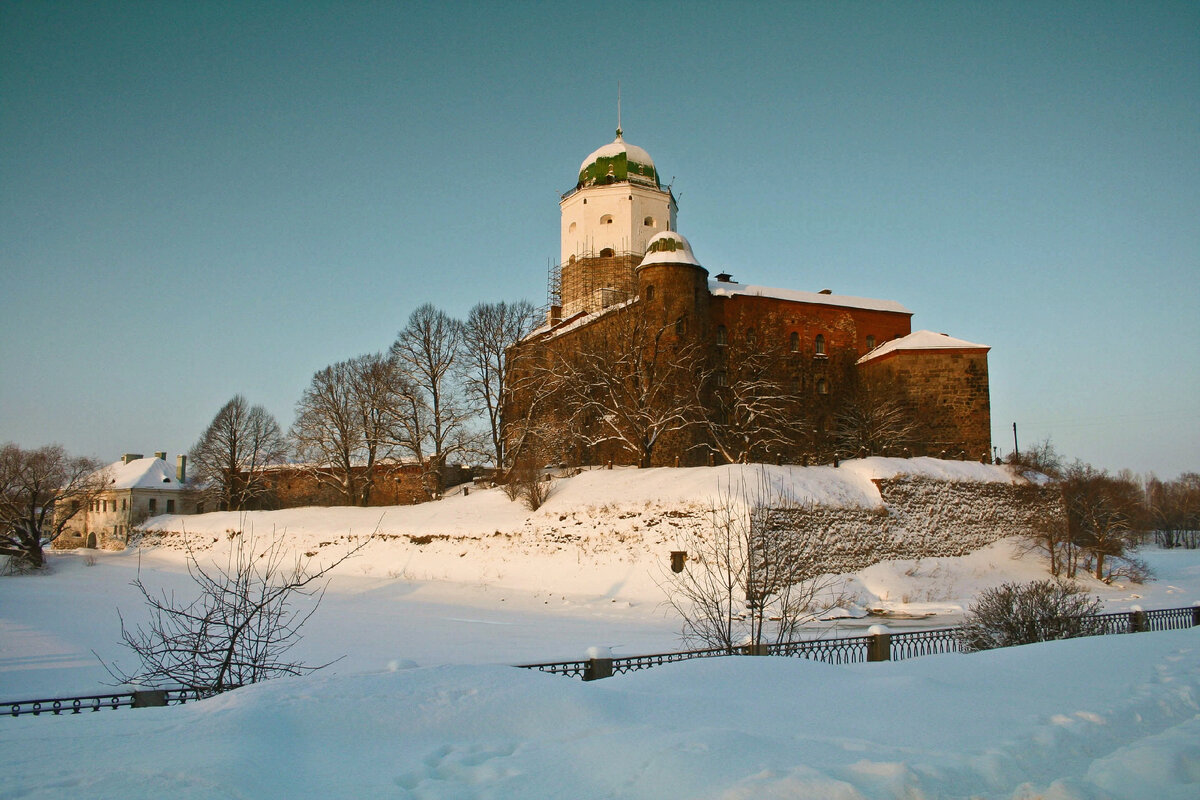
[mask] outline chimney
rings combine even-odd
[[[166,460],[167,455],[166,451],[155,451],[155,457],[162,460]]]
[[[186,482],[186,472],[187,456],[182,454],[177,457],[177,479],[178,483],[182,484]]]
[[[831,295],[832,294],[832,290],[827,288],[820,290],[819,294],[827,295]]]
[[[142,454],[131,453],[127,453],[122,456],[122,463],[127,465],[128,464],[135,460],[141,459],[143,457]]]

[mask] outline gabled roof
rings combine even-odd
[[[920,330],[903,337],[891,340],[877,347],[859,359],[857,363],[864,363],[892,353],[903,351],[969,350],[990,351],[990,346],[951,337],[943,333],[938,333],[927,330]]]
[[[795,302],[908,314],[913,313],[899,303],[894,301],[794,290],[767,287],[714,280],[709,280],[709,288],[711,295],[719,297],[748,296],[759,296]]]

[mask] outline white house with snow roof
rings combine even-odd
[[[54,545],[57,549],[68,549],[81,547],[119,549],[125,546],[131,528],[148,518],[166,514],[188,514],[203,513],[204,507],[196,486],[188,481],[186,469],[187,456],[179,455],[173,468],[167,461],[167,452],[157,452],[153,458],[130,452],[103,469],[107,479],[106,488],[97,494],[84,511],[75,515]]]

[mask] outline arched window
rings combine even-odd
[[[643,223],[644,227],[656,227],[656,223],[655,219],[651,216],[644,217]]]
[[[826,354],[825,345],[825,338],[823,334],[819,334],[815,337],[814,348],[815,355],[822,356]]]
[[[828,395],[828,384],[825,378],[819,378],[816,383],[816,390],[819,395]]]
[[[746,330],[745,337],[747,344],[752,346],[757,343],[757,335],[755,327],[751,327]]]
[[[799,344],[800,338],[798,332],[792,332],[789,338],[790,348],[791,352],[799,352]]]
[[[677,336],[683,336],[686,332],[686,319],[683,317],[679,317],[675,323],[675,332]]]
[[[876,340],[874,335],[866,335],[866,347],[868,351],[873,350],[876,345]]]
[[[575,232],[577,227],[577,223],[573,222],[571,222],[568,229],[569,233],[573,233]]]
[[[611,248],[604,248],[599,252],[600,257],[614,257],[614,250]]]
[[[727,346],[727,331],[725,325],[719,325],[716,330],[716,344],[719,346]]]
[[[644,295],[647,302],[653,301],[654,297],[654,285],[647,285],[644,291]]]
[[[612,215],[607,214],[600,217],[600,224],[604,225],[609,224],[613,224],[613,219]]]

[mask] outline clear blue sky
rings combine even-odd
[[[110,461],[124,452],[186,451],[222,404],[237,392],[269,408],[285,429],[313,372],[334,361],[387,347],[413,308],[427,300],[458,316],[478,301],[545,299],[546,266],[558,253],[558,194],[573,186],[581,158],[613,137],[617,80],[622,81],[625,139],[648,149],[680,199],[679,227],[711,274],[724,270],[745,282],[899,300],[915,312],[914,325],[989,344],[994,440],[1009,451],[1014,420],[1024,444],[1050,435],[1061,451],[1102,466],[1173,476],[1200,463],[1200,3],[607,3],[568,10],[558,3],[2,3],[0,22],[0,438],[33,447],[50,442]]]

